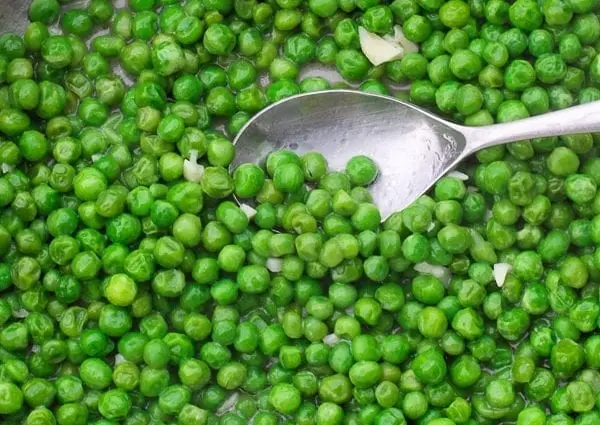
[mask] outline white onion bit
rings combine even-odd
[[[183,174],[185,179],[190,182],[199,183],[204,173],[204,166],[194,163],[193,163],[188,160],[184,160],[184,167]]]
[[[120,354],[116,354],[114,358],[114,365],[117,366],[127,361],[124,356]]]
[[[224,401],[222,405],[218,408],[216,412],[215,412],[217,416],[220,416],[232,410],[236,404],[238,400],[239,396],[239,392],[233,392],[229,397],[229,398]]]
[[[92,162],[95,162],[103,156],[102,154],[98,153],[94,154],[91,157]]]
[[[269,257],[266,262],[266,268],[270,271],[274,273],[278,273],[281,272],[283,264],[283,260],[279,258],[271,257]]]
[[[29,313],[26,309],[22,308],[21,309],[13,311],[12,315],[16,318],[26,318],[29,314]]]
[[[359,27],[359,38],[361,50],[367,58],[373,65],[377,66],[383,63],[390,62],[403,57],[404,49],[396,43],[387,40],[374,33],[369,32],[364,27]]]
[[[251,206],[247,204],[242,204],[244,203],[240,204],[240,208],[248,218],[248,219],[252,219],[256,214],[258,212]]]
[[[190,157],[189,160],[194,163],[197,163],[198,155],[198,151],[195,149],[191,149],[189,153],[190,153]]]
[[[195,150],[190,150],[190,160],[184,160],[183,172],[184,178],[188,181],[192,182],[199,183],[204,173],[204,167],[197,163],[198,156],[198,152]]]
[[[415,264],[414,269],[416,271],[420,273],[432,275],[436,277],[442,281],[446,285],[448,284],[451,278],[451,274],[450,270],[446,267],[439,265],[435,265],[425,262]]]
[[[407,39],[404,35],[402,29],[401,25],[395,25],[393,29],[394,29],[394,35],[386,35],[382,37],[386,40],[398,44],[403,48],[405,53],[418,52],[419,48],[418,45]]]
[[[329,346],[331,346],[335,345],[338,341],[339,343],[340,339],[336,334],[332,333],[333,334],[326,335],[323,339],[323,343],[324,343]]]
[[[498,287],[502,287],[508,274],[512,269],[511,265],[507,263],[496,263],[493,267],[493,275],[495,280]]]
[[[6,163],[2,163],[1,165],[0,163],[0,169],[1,169],[3,173],[8,173],[13,171],[14,170],[14,166],[11,165]]]
[[[466,174],[459,171],[453,170],[454,171],[450,171],[447,175],[447,177],[452,177],[462,181],[467,181],[469,178],[470,177]]]

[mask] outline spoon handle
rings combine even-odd
[[[467,127],[461,126],[459,130],[466,136],[467,141],[465,154],[470,154],[486,147],[527,139],[581,133],[600,132],[600,100],[533,117],[512,122],[479,127]]]

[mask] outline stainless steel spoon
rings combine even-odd
[[[404,208],[429,189],[435,182],[468,156],[485,147],[538,137],[600,131],[600,102],[586,104],[518,121],[481,127],[466,127],[449,122],[419,108],[391,97],[348,90],[333,90],[298,95],[280,101],[261,111],[245,125],[235,139],[236,157],[232,167],[247,162],[261,162],[271,152],[282,149],[292,150],[300,154],[310,151],[318,151],[324,154],[332,169],[342,169],[351,157],[361,154],[370,156],[377,164],[381,173],[371,188],[373,197],[384,217]]]

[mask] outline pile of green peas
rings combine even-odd
[[[372,159],[354,156],[342,170],[331,170],[320,153],[273,152],[262,166],[246,163],[229,172],[235,152],[231,139],[256,111],[289,95],[347,85],[386,95],[394,84],[411,80],[410,91],[396,94],[472,126],[507,121],[600,99],[599,4],[592,0],[470,0],[305,0],[129,0],[124,10],[107,1],[32,0],[26,33],[0,35],[0,424],[6,425],[600,425],[600,200],[600,140],[597,133],[535,139],[484,149],[460,167],[463,174],[442,177],[432,191],[404,210],[382,218],[367,189],[379,173]],[[373,68],[360,49],[358,26],[383,36],[401,24],[405,38],[419,45],[419,51]],[[346,82],[333,84],[321,77],[302,77],[303,66],[315,63],[335,67]],[[498,277],[499,263],[510,272]]]

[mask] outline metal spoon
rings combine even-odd
[[[262,162],[270,152],[283,149],[292,150],[300,154],[310,151],[318,151],[325,155],[332,169],[342,169],[351,157],[362,154],[371,157],[378,165],[380,173],[370,190],[384,218],[404,208],[429,189],[435,182],[468,156],[485,147],[538,137],[600,131],[600,102],[586,104],[518,121],[481,127],[466,127],[449,122],[419,108],[394,98],[350,90],[332,90],[298,95],[282,100],[261,111],[246,124],[234,140],[237,152],[232,168],[244,162]]]

